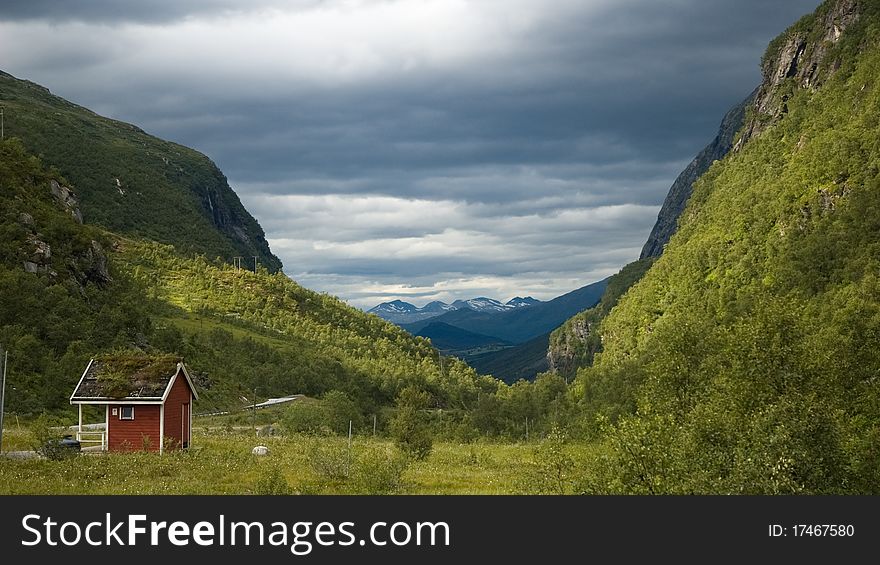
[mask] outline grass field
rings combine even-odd
[[[335,493],[466,494],[512,494],[524,492],[523,479],[534,473],[534,444],[512,443],[435,443],[433,453],[423,461],[404,460],[397,455],[390,440],[355,437],[350,453],[345,438],[301,436],[254,438],[249,430],[195,428],[194,447],[188,451],[161,455],[143,452],[81,455],[62,461],[0,458],[0,494],[331,494]],[[5,434],[5,449],[28,449],[27,439],[16,432]],[[268,446],[271,453],[263,457],[252,455],[251,448],[259,443]]]

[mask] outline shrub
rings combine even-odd
[[[428,419],[423,411],[429,401],[429,395],[413,387],[409,387],[401,392],[397,400],[397,411],[390,425],[391,434],[397,446],[405,453],[418,460],[423,460],[431,453],[433,446],[433,438],[431,433]]]
[[[270,466],[262,471],[254,484],[253,491],[255,495],[283,495],[290,494],[291,490],[287,481],[277,466]]]
[[[557,494],[561,495],[571,493],[574,487],[575,462],[568,452],[565,432],[555,426],[545,439],[534,449],[532,466],[529,472],[524,475],[521,487],[523,491],[539,494]]]
[[[345,442],[330,438],[314,440],[308,449],[308,463],[320,481],[343,482],[350,478],[351,454]]]
[[[403,474],[408,466],[408,458],[396,450],[381,446],[365,448],[358,456],[352,473],[353,489],[359,494],[392,494],[400,492],[403,486]]]
[[[75,450],[61,446],[58,442],[62,437],[62,434],[58,432],[61,423],[59,419],[43,413],[34,421],[31,427],[33,450],[49,460],[62,460],[78,455]]]

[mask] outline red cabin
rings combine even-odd
[[[85,446],[100,443],[102,450],[117,451],[157,451],[161,453],[167,449],[188,448],[191,442],[192,418],[192,403],[199,398],[182,359],[167,355],[155,356],[140,354],[116,354],[91,359],[70,399],[71,404],[79,406],[79,424],[77,437]],[[89,430],[83,428],[83,405],[103,406],[105,410],[105,429]]]

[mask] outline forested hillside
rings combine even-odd
[[[4,107],[4,136],[19,138],[30,152],[56,168],[77,189],[84,221],[115,232],[172,244],[182,253],[201,253],[211,258],[219,256],[229,261],[233,256],[258,257],[261,264],[273,272],[281,269],[281,263],[270,251],[261,227],[243,206],[220,170],[204,155],[189,148],[148,135],[136,126],[102,117],[87,109],[51,94],[46,88],[28,81],[20,80],[0,71],[0,103]]]
[[[131,349],[182,354],[193,369],[203,390],[202,411],[233,407],[256,387],[261,397],[298,393],[318,396],[330,390],[344,391],[365,409],[392,403],[399,389],[412,385],[430,391],[438,406],[476,394],[476,373],[462,363],[449,359],[441,376],[438,354],[425,339],[414,338],[396,326],[348,306],[336,298],[306,290],[282,274],[262,269],[255,273],[198,256],[181,255],[172,246],[119,236],[82,223],[76,193],[59,171],[47,168],[16,140],[0,142],[0,342],[10,353],[10,384],[6,410],[24,415],[63,409],[75,383],[90,357],[112,350]]]
[[[142,294],[107,258],[114,241],[105,232],[81,223],[75,195],[57,171],[47,170],[16,141],[0,141],[0,342],[10,353],[6,411],[26,414],[57,409],[65,404],[77,379],[94,353],[143,342],[151,327]]]
[[[184,357],[200,390],[199,412],[238,410],[259,398],[298,394],[327,398],[328,406],[341,402],[358,423],[392,408],[403,390],[417,391],[426,409],[437,410],[432,427],[448,436],[470,440],[480,434],[521,437],[527,419],[533,433],[545,433],[573,408],[562,381],[553,377],[509,387],[492,377],[481,377],[463,361],[442,357],[427,339],[415,337],[387,321],[348,306],[337,298],[304,289],[283,274],[261,264],[257,272],[234,268],[229,262],[210,257],[211,245],[201,254],[197,245],[176,246],[130,235],[138,229],[115,233],[90,223],[90,215],[81,208],[81,191],[61,171],[29,153],[22,140],[8,139],[0,143],[0,341],[10,355],[6,412],[28,419],[42,413],[71,414],[67,399],[91,356],[116,352],[170,353]],[[73,155],[90,147],[74,145],[67,149]],[[169,193],[172,203],[179,194]]]
[[[880,5],[873,1],[831,0],[790,28],[770,45],[762,63],[764,78],[732,152],[700,178],[665,252],[610,312],[599,329],[602,348],[592,367],[580,369],[575,391],[613,454],[600,466],[587,491],[661,493],[809,493],[876,492],[880,483],[880,347],[880,44]]]
[[[652,264],[654,258],[648,257],[626,265],[617,273],[608,279],[608,283],[598,304],[575,315],[550,334],[549,339],[549,347],[545,348],[545,354],[550,371],[559,373],[568,379],[575,377],[578,368],[591,365],[595,354],[601,350],[601,340],[597,330],[602,321],[611,311],[622,295],[640,279]]]

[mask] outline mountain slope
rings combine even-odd
[[[533,306],[542,302],[530,296],[526,297],[521,297],[517,296],[505,303],[506,306],[517,308],[528,307]]]
[[[538,374],[548,370],[549,366],[547,354],[549,342],[549,335],[545,334],[515,346],[474,356],[467,357],[468,364],[481,374],[491,375],[508,383],[513,383],[521,379],[532,381]]]
[[[5,136],[20,138],[28,150],[59,171],[76,188],[84,220],[115,232],[171,244],[186,253],[201,253],[212,259],[218,256],[229,262],[233,256],[245,257],[244,264],[252,263],[255,255],[262,266],[274,272],[281,268],[281,262],[271,253],[260,225],[245,209],[221,172],[207,157],[191,149],[150,136],[135,126],[105,118],[54,95],[43,87],[0,72],[0,101],[4,107]]]
[[[441,322],[431,322],[418,333],[416,337],[424,337],[430,339],[432,344],[442,352],[454,352],[494,345],[502,346],[508,343],[494,337],[478,334]]]
[[[251,397],[255,388],[260,398],[298,393],[317,396],[333,390],[345,392],[364,413],[392,404],[400,389],[413,385],[429,392],[437,406],[474,404],[477,392],[477,373],[458,360],[447,359],[442,376],[437,352],[425,339],[413,337],[399,327],[353,308],[335,298],[304,289],[284,275],[261,269],[256,273],[179,252],[173,246],[120,236],[81,222],[82,215],[70,182],[27,153],[19,140],[0,141],[0,342],[10,352],[10,386],[5,410],[24,415],[69,410],[67,399],[90,356],[119,349],[174,353],[186,358],[200,389],[199,412],[240,408],[240,398]]]
[[[880,146],[876,132],[880,119],[880,7],[876,2],[836,0],[823,3],[816,12],[800,20],[770,45],[762,65],[764,78],[735,149],[698,179],[677,231],[647,274],[623,296],[599,328],[603,349],[591,367],[579,370],[576,391],[592,415],[618,425],[606,429],[609,452],[607,481],[599,480],[586,491],[661,493],[875,493],[880,491],[880,392],[875,381],[880,370],[880,191]]]
[[[121,270],[142,286],[154,300],[151,310],[158,318],[154,341],[164,350],[193,360],[193,367],[209,374],[217,403],[232,397],[243,384],[245,392],[257,387],[266,397],[299,393],[316,396],[331,390],[341,390],[367,403],[390,404],[399,389],[408,384],[420,384],[444,394],[436,379],[439,372],[437,353],[426,340],[411,336],[393,324],[350,307],[337,298],[307,290],[281,273],[239,271],[228,265],[213,265],[203,258],[180,257],[170,246],[150,242],[121,240],[119,254],[113,257]]]
[[[451,306],[456,309],[468,308],[477,312],[502,312],[510,308],[496,300],[484,297],[477,297],[477,298],[465,300],[457,300],[453,302]]]
[[[574,378],[579,367],[586,367],[592,363],[594,355],[601,350],[601,340],[596,330],[618,301],[645,273],[653,262],[653,258],[649,257],[624,266],[621,271],[611,277],[598,304],[575,315],[551,333],[548,340],[548,347],[545,352],[547,369],[558,373],[567,379]]]
[[[383,319],[396,324],[409,323],[425,319],[439,315],[439,312],[425,311],[407,302],[399,300],[379,304],[366,312],[369,314],[374,314]]]
[[[596,304],[604,291],[607,279],[586,286],[546,302],[542,302],[528,307],[521,307],[499,312],[478,312],[468,309],[456,310],[431,319],[431,322],[441,322],[479,334],[493,336],[512,343],[522,343],[551,331],[574,314]],[[430,322],[423,321],[402,326],[411,333],[417,334]]]
[[[9,353],[9,370],[5,408],[8,412],[25,414],[57,409],[65,405],[75,383],[92,352],[124,346],[141,341],[152,327],[144,308],[143,296],[108,259],[106,251],[112,248],[112,239],[100,230],[81,223],[78,204],[65,179],[47,169],[15,140],[0,141],[0,343]]]
[[[752,104],[757,93],[757,88],[743,101],[732,108],[724,117],[715,138],[694,159],[678,176],[671,187],[664,201],[655,224],[641,252],[640,259],[662,255],[663,248],[677,228],[678,220],[692,192],[693,183],[717,160],[722,159],[733,147],[735,135],[741,130],[744,123],[746,110]]]

